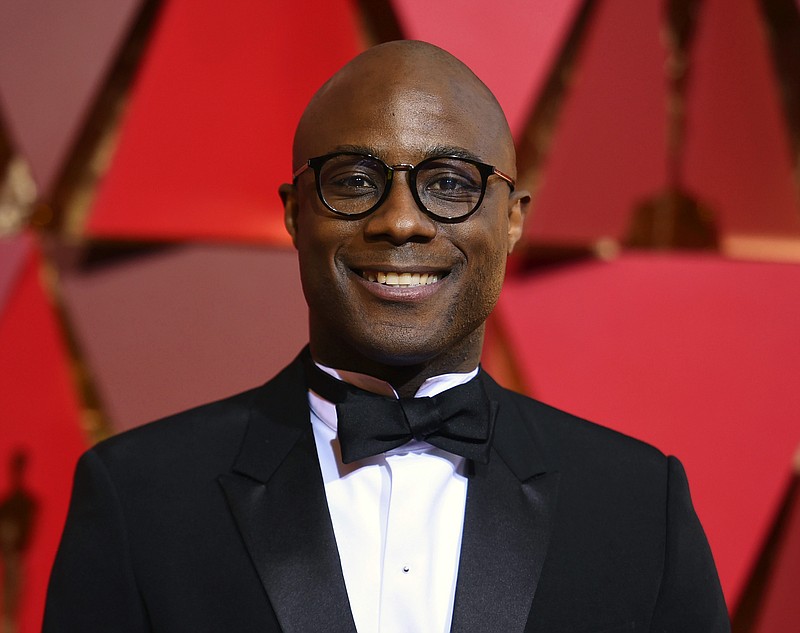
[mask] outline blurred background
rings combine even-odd
[[[306,340],[306,317],[294,252],[283,229],[277,186],[291,178],[290,139],[304,104],[327,77],[359,51],[381,41],[404,38],[432,41],[467,62],[495,93],[508,116],[517,143],[521,185],[535,194],[524,241],[510,264],[507,285],[489,325],[484,363],[503,383],[561,408],[653,443],[683,460],[718,566],[736,632],[782,633],[800,631],[800,497],[798,490],[800,422],[800,0],[439,0],[335,0],[296,2],[185,0],[1,0],[0,13],[0,614],[3,633],[39,631],[47,578],[64,521],[75,460],[93,442],[143,422],[262,383],[293,357]]]

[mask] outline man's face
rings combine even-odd
[[[475,365],[482,340],[482,325],[497,301],[504,275],[506,257],[519,236],[526,194],[511,195],[508,185],[498,177],[490,177],[481,207],[467,220],[453,224],[437,222],[420,211],[411,194],[406,173],[397,171],[389,196],[380,207],[365,218],[351,219],[332,214],[317,197],[312,169],[299,176],[295,189],[282,189],[287,211],[287,227],[298,250],[303,291],[309,306],[312,353],[320,361],[340,368],[367,371],[374,365],[402,366],[428,363],[437,358],[452,371]],[[484,115],[490,103],[475,103],[452,87],[424,85],[399,79],[363,86],[363,82],[328,97],[318,115],[309,116],[295,146],[299,161],[337,151],[361,149],[391,164],[415,164],[432,155],[465,153],[514,174],[513,153]]]

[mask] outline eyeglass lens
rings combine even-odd
[[[462,217],[472,212],[480,202],[483,188],[483,177],[477,166],[467,161],[456,158],[443,157],[429,159],[419,164],[414,171],[415,177],[409,174],[409,184],[415,187],[417,200],[432,214],[449,219]],[[371,157],[345,154],[332,157],[321,166],[319,173],[319,182],[321,193],[326,203],[337,212],[349,215],[364,213],[375,207],[381,200],[388,184],[386,166],[380,161]]]

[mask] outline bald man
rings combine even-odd
[[[520,236],[530,196],[517,188],[514,147],[505,118],[493,95],[468,68],[447,53],[426,43],[403,41],[374,47],[347,64],[312,98],[295,132],[293,182],[280,187],[286,225],[298,253],[303,289],[309,308],[310,344],[291,365],[264,386],[125,433],[95,447],[79,461],[70,512],[49,588],[44,631],[199,632],[370,632],[391,633],[613,631],[723,632],[730,628],[709,546],[693,510],[682,465],[654,448],[503,389],[479,368],[485,321],[498,299],[507,258]]]

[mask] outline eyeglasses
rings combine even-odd
[[[404,164],[388,165],[379,158],[367,154],[352,152],[337,152],[313,158],[293,173],[293,183],[309,168],[314,171],[318,196],[328,209],[337,214],[353,218],[364,217],[379,207],[388,197],[395,171],[408,171],[408,183],[413,197],[420,209],[435,220],[452,223],[463,221],[478,209],[484,197],[489,177],[496,175],[505,181],[513,192],[515,185],[514,179],[492,166],[472,159],[450,156],[429,157],[416,165]]]

